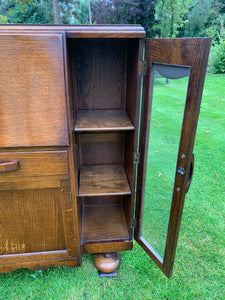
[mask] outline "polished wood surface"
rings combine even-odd
[[[73,91],[77,107],[75,108],[78,110],[91,109],[95,110],[104,109],[125,109],[125,97],[126,89],[125,91],[126,71],[126,58],[127,44],[125,39],[80,39],[78,44],[77,39],[72,39],[67,42],[71,52],[69,53],[70,57],[72,56],[70,64],[72,72],[71,77],[71,83],[73,86]]]
[[[80,175],[79,196],[86,196],[107,195],[117,195],[130,194],[131,192],[128,182],[126,174],[123,165],[99,165],[97,166],[85,166],[80,169]]]
[[[119,268],[121,262],[121,258],[119,253],[117,252],[112,252],[108,253],[104,253],[96,254],[94,257],[94,264],[97,269],[105,273],[109,273],[113,272]]]
[[[74,130],[77,131],[101,131],[130,130],[134,130],[134,126],[131,122],[125,110],[82,110],[78,111],[75,125]]]
[[[19,161],[5,161],[7,160],[1,161],[0,159],[0,172],[5,172],[3,173],[7,172],[20,170],[18,169],[20,168]]]
[[[60,194],[59,189],[43,189],[41,190],[6,191],[0,191],[0,226],[1,230],[0,249],[0,254],[3,255],[10,254],[27,253],[45,251],[61,250],[65,249],[65,240],[63,230],[63,222],[60,199]]]
[[[81,247],[82,253],[98,253],[116,251],[123,251],[132,250],[133,248],[133,241],[131,240],[126,240],[128,241],[104,242],[96,242],[92,244],[81,244]]]
[[[105,133],[91,133],[79,134],[78,138],[79,140],[79,148],[80,164],[81,166],[100,165],[109,164],[107,165],[118,164],[123,164],[124,162],[123,152],[125,147],[124,142],[124,132],[118,132],[114,133],[110,132]]]
[[[146,43],[145,56],[147,63],[147,71],[144,77],[143,92],[143,98],[140,135],[140,163],[138,167],[136,214],[137,226],[135,230],[135,238],[138,242],[164,273],[170,278],[172,272],[182,215],[185,197],[188,187],[192,162],[192,155],[201,100],[211,40],[207,38],[189,38],[187,39],[147,39]],[[179,149],[177,159],[177,164],[176,171],[180,167],[184,168],[185,174],[182,178],[177,172],[175,177],[169,223],[164,257],[162,259],[155,250],[148,243],[142,235],[142,228],[144,204],[144,195],[148,150],[148,138],[150,127],[149,119],[151,115],[152,96],[153,86],[153,63],[157,63],[191,67],[188,86],[181,136]],[[154,222],[154,220],[149,221]]]
[[[110,242],[118,240],[128,240],[129,236],[126,222],[123,209],[121,206],[110,206],[112,205],[104,206],[97,206],[92,205],[88,206],[84,206],[82,216],[82,244],[97,242],[102,241],[100,242],[108,241]]]
[[[65,89],[64,68],[63,52],[62,35],[54,34],[42,35],[33,33],[28,35],[0,35],[0,68],[1,72],[0,99],[1,104],[0,117],[1,128],[0,133],[0,147],[44,146],[64,145],[68,144]]]
[[[36,31],[43,32],[48,31],[52,32],[57,31],[62,32],[66,32],[67,38],[145,38],[145,33],[144,28],[139,25],[127,25],[129,24],[123,25],[64,25],[66,24],[60,25],[26,25],[0,24],[0,30],[4,30],[4,32],[11,32],[12,30],[18,32],[23,31]]]
[[[67,150],[63,151],[43,151],[25,152],[27,151],[21,152],[6,152],[0,153],[0,161],[4,163],[17,161],[18,168],[16,168],[10,172],[0,172],[0,182],[13,181],[18,181],[27,177],[53,176],[61,175],[65,175],[69,174],[68,165]],[[1,162],[0,166],[1,167]]]

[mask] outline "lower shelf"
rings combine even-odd
[[[126,172],[123,165],[98,165],[96,166],[85,166],[81,167],[80,173],[79,196],[87,196],[120,195],[124,195],[131,194],[131,192],[127,177]]]
[[[129,235],[125,217],[123,209],[121,206],[95,206],[89,205],[91,206],[83,206],[82,227],[82,244],[90,243],[100,242],[111,242],[119,240],[129,240]]]

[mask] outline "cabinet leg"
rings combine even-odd
[[[117,269],[119,268],[121,260],[120,255],[118,252],[112,252],[108,253],[104,253],[96,254],[94,257],[94,263],[95,267],[99,270],[99,275],[100,277],[104,277],[117,276]]]

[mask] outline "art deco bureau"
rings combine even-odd
[[[81,253],[112,253],[132,249],[134,238],[167,276],[171,275],[185,195],[190,185],[193,172],[193,147],[210,44],[210,40],[205,38],[185,39],[145,39],[145,32],[141,26],[18,26],[2,25],[0,29],[0,231],[0,272],[10,272],[18,268],[39,269],[62,265],[73,267],[81,266]],[[161,195],[156,184],[153,189],[158,198],[150,194],[147,181],[152,171],[147,162],[151,158],[150,149],[160,157],[160,150],[167,148],[163,155],[166,167],[171,147],[166,138],[162,138],[163,144],[156,149],[152,145],[148,146],[149,141],[150,123],[160,129],[161,123],[154,120],[155,115],[154,110],[161,110],[161,105],[152,106],[154,80],[163,77],[170,81],[187,79],[187,91],[180,119],[180,127],[176,146],[174,164],[171,168],[170,196],[166,198],[168,208],[164,209],[163,202],[155,209],[154,202],[161,201]],[[167,190],[166,184],[160,181],[165,173],[160,169],[155,178],[161,189]],[[160,217],[167,212],[165,233],[161,231],[155,233],[160,227]],[[145,197],[152,204],[144,206]],[[160,247],[155,240],[162,244],[162,252]]]

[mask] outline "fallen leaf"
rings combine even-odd
[[[182,111],[178,111],[179,115],[181,112]]]
[[[219,175],[217,174],[214,175],[218,178],[219,178]]]
[[[156,151],[154,152],[158,154],[159,152],[160,151]]]
[[[204,133],[209,134],[210,134],[210,131],[204,131]]]

